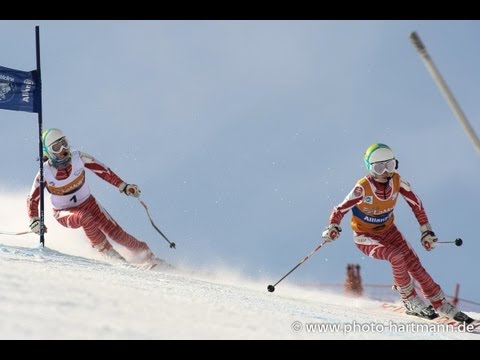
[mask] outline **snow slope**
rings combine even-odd
[[[302,288],[286,283],[279,284],[275,293],[266,292],[268,282],[245,279],[222,271],[218,274],[205,274],[185,272],[167,273],[140,270],[132,266],[107,263],[94,259],[69,255],[51,249],[9,245],[0,245],[0,339],[7,339],[339,339],[478,339],[478,335],[452,332],[405,331],[405,324],[415,322],[426,325],[425,321],[381,310],[380,302],[363,299],[353,299],[330,293]],[[357,326],[356,331],[306,332],[306,325],[311,323],[323,324],[336,323],[345,328]],[[469,313],[477,318],[480,314]],[[392,324],[399,327],[391,330]]]
[[[0,339],[404,339],[479,339],[479,335],[460,333],[427,331],[423,328],[407,329],[405,324],[417,323],[423,326],[432,324],[421,320],[383,310],[379,301],[349,298],[324,290],[296,286],[288,282],[288,278],[278,285],[274,293],[267,292],[266,287],[285,274],[266,279],[247,279],[230,268],[198,269],[174,273],[146,271],[131,266],[107,263],[90,247],[82,231],[63,228],[54,221],[48,221],[47,248],[38,248],[38,236],[32,234],[20,236],[0,235]],[[23,231],[28,223],[24,201],[19,201],[19,194],[7,193],[1,195],[2,206],[0,210],[1,230]],[[307,325],[333,324],[344,328],[307,332]],[[175,257],[181,252],[169,250],[166,246],[165,258],[183,269]],[[46,208],[46,217],[51,218],[51,210]],[[473,317],[480,317],[478,313],[468,313]]]

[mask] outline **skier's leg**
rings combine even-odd
[[[59,223],[65,227],[76,229],[82,227],[87,237],[91,243],[92,247],[101,248],[111,246],[108,242],[105,245],[106,237],[96,224],[95,218],[90,213],[91,206],[88,205],[89,200],[78,207],[63,210],[54,210],[54,216]]]
[[[412,249],[411,253],[407,254],[407,266],[412,276],[418,283],[424,295],[430,302],[435,310],[440,314],[449,318],[462,322],[469,322],[473,321],[470,317],[459,310],[453,305],[446,300],[444,293],[440,286],[436,283],[428,273],[422,266],[418,257]]]
[[[121,260],[125,259],[112,247],[104,233],[100,230],[96,224],[96,220],[88,210],[92,207],[84,203],[78,207],[62,210],[54,210],[54,216],[59,223],[64,227],[76,229],[82,227],[93,248],[109,258]]]
[[[72,208],[74,209],[60,210],[55,210],[54,208],[53,214],[55,219],[63,226],[69,228],[77,229],[77,228],[81,227],[80,218],[77,214],[76,209],[77,208]]]
[[[92,222],[97,230],[99,230],[114,241],[124,246],[137,256],[139,261],[143,261],[154,257],[153,253],[145,242],[140,241],[122,229],[122,228],[96,200],[91,196],[91,202],[89,205],[89,216],[93,219]]]
[[[357,243],[358,248],[367,255],[376,259],[380,259],[389,261],[391,265],[396,289],[397,289],[401,296],[403,302],[408,313],[423,317],[430,318],[434,317],[435,315],[434,311],[425,304],[421,298],[417,294],[413,282],[409,273],[408,273],[406,261],[402,250],[405,244],[398,244],[392,245],[392,243],[378,244],[372,244],[366,245],[367,239],[364,237],[360,239],[362,243]],[[375,242],[377,240],[369,239]]]
[[[388,235],[388,239],[391,244],[395,244],[398,248],[404,259],[406,269],[416,281],[421,289],[423,296],[430,300],[438,294],[442,293],[440,287],[429,274],[422,265],[418,256],[414,250],[405,239],[398,229],[394,226]]]
[[[412,276],[416,281],[420,287],[424,297],[431,301],[440,300],[444,297],[443,292],[440,287],[433,279],[425,269],[422,265],[418,256],[413,249],[409,248],[409,250],[405,252],[405,256],[408,270]]]
[[[354,239],[357,246],[363,253],[370,257],[381,260],[386,260],[390,262],[392,270],[395,285],[399,288],[399,292],[405,300],[416,295],[416,292],[410,275],[407,270],[407,266],[402,251],[401,247],[384,242],[378,238],[371,237],[363,235],[358,235],[354,237]]]

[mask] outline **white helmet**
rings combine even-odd
[[[55,167],[62,167],[66,165],[70,162],[71,158],[70,147],[68,142],[65,136],[61,130],[54,128],[43,130],[42,137],[43,151],[44,155],[48,158]],[[62,158],[57,156],[62,153]]]
[[[391,148],[384,144],[379,143],[375,143],[368,147],[364,155],[364,160],[365,166],[372,176],[381,175],[385,171],[392,172],[398,168],[398,162],[395,158],[394,154]],[[382,163],[382,166],[379,166],[377,171],[374,165],[377,163]]]

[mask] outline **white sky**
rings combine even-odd
[[[480,22],[474,21],[3,21],[0,65],[23,70],[35,69],[34,25],[40,25],[43,87],[44,127],[58,127],[64,130],[73,146],[99,158],[128,182],[137,183],[157,225],[178,247],[172,251],[153,229],[140,205],[89,173],[88,177],[94,194],[127,231],[149,243],[159,256],[173,263],[186,263],[196,266],[226,266],[252,277],[279,279],[318,244],[333,206],[340,202],[364,173],[362,152],[373,142],[385,142],[393,148],[400,163],[399,173],[410,182],[425,204],[432,226],[441,240],[464,239],[464,246],[439,245],[431,254],[420,248],[418,224],[402,198],[396,209],[396,223],[418,252],[424,266],[449,295],[457,282],[461,283],[461,297],[479,302],[478,280],[473,269],[480,250],[475,219],[479,170],[478,156],[432,80],[408,38],[411,31],[417,31],[469,119],[478,132],[478,85],[480,81]],[[0,188],[5,195],[13,192],[21,210],[15,213],[15,222],[0,221],[0,230],[21,231],[29,225],[24,202],[38,167],[37,119],[34,114],[0,111],[4,163],[0,178]],[[364,258],[354,245],[349,227],[350,214],[344,219],[342,237],[332,245],[324,248],[288,278],[294,282],[342,283],[347,262],[360,263],[365,282],[391,284],[389,263]],[[47,227],[55,220],[48,216]]]

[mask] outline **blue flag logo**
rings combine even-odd
[[[25,72],[0,66],[0,109],[40,113],[41,86],[36,71]]]

